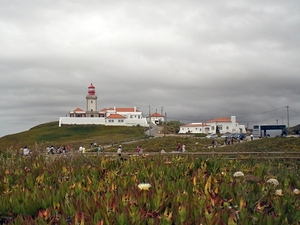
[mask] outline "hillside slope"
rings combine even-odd
[[[33,149],[38,145],[39,146],[44,147],[48,145],[56,145],[54,146],[65,145],[76,146],[83,145],[87,146],[95,142],[99,144],[106,145],[136,139],[140,139],[145,138],[145,128],[141,127],[108,126],[98,125],[67,125],[60,127],[58,126],[58,122],[50,122],[48,123],[42,124],[34,127],[27,131],[22,132],[5,136],[0,139],[0,150],[4,150],[8,148],[19,148],[25,145]]]

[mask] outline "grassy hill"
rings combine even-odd
[[[37,146],[42,147],[49,145],[60,146],[65,145],[69,145],[72,147],[76,147],[80,145],[89,146],[91,142],[95,142],[102,145],[107,145],[131,140],[136,139],[140,139],[145,138],[145,128],[141,127],[135,127],[113,126],[109,127],[101,125],[65,125],[61,127],[58,126],[58,122],[51,122],[36,126],[27,131],[22,132],[5,136],[0,139],[0,150],[4,150],[8,148],[19,148],[25,145],[32,149],[36,148]]]
[[[135,152],[137,144],[141,146],[145,152],[157,152],[163,149],[166,151],[176,151],[177,143],[186,144],[186,150],[190,152],[205,151],[218,151],[233,152],[254,151],[258,152],[273,151],[300,151],[300,138],[290,137],[292,138],[265,138],[254,141],[248,141],[228,146],[223,146],[223,139],[217,139],[221,147],[211,149],[211,140],[206,138],[196,137],[189,135],[179,135],[165,136],[157,138],[148,138],[145,134],[145,128],[141,127],[108,126],[98,125],[65,125],[58,128],[58,122],[51,122],[36,126],[27,131],[5,136],[0,139],[0,151],[4,151],[9,149],[13,150],[17,150],[26,145],[32,150],[36,149],[43,150],[47,146],[52,145],[56,147],[68,145],[73,149],[77,149],[81,145],[89,149],[91,143],[95,142],[106,147],[106,151],[116,151],[116,145],[123,143],[123,152]]]

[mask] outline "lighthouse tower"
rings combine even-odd
[[[99,115],[99,113],[97,111],[97,95],[95,93],[95,88],[92,83],[91,84],[88,88],[88,95],[86,97],[87,103],[86,101],[87,106],[86,117],[98,117]]]

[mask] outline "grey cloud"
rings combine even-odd
[[[115,2],[81,1],[34,2],[25,0],[21,2],[13,1],[4,3],[0,11],[0,88],[1,136],[9,133],[22,131],[40,123],[56,120],[77,107],[85,108],[85,99],[88,85],[92,82],[96,87],[99,109],[115,106],[137,106],[148,116],[149,104],[152,111],[159,110],[162,106],[170,119],[177,119],[183,122],[202,122],[216,117],[236,115],[241,122],[251,124],[260,122],[269,123],[282,119],[286,122],[286,105],[290,106],[290,124],[299,124],[299,101],[299,47],[300,3],[292,1],[219,1],[215,2],[190,0],[183,3],[171,1],[154,1],[150,2],[120,1]]]

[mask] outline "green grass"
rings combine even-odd
[[[69,145],[74,148],[80,145],[89,146],[91,142],[96,142],[99,144],[105,145],[127,141],[137,139],[145,138],[145,132],[143,127],[129,127],[119,126],[121,127],[113,126],[109,127],[101,125],[67,125],[60,127],[58,126],[58,122],[51,122],[36,126],[27,131],[22,132],[15,134],[5,136],[0,139],[0,148],[2,151],[8,148],[19,148],[26,145],[31,149],[38,148],[43,148],[49,145],[60,146],[65,145]]]
[[[188,135],[179,135],[167,136],[156,138],[148,138],[145,134],[145,128],[141,127],[135,127],[92,125],[65,125],[58,128],[58,122],[51,122],[36,126],[27,131],[5,136],[0,139],[0,149],[2,152],[8,149],[17,150],[26,145],[32,150],[36,149],[40,150],[44,150],[46,146],[53,145],[56,147],[65,145],[69,145],[73,149],[77,149],[81,145],[88,149],[91,143],[95,142],[106,147],[105,151],[116,151],[116,145],[122,144],[124,152],[135,152],[137,144],[141,146],[145,152],[158,152],[163,149],[168,152],[176,150],[178,143],[185,144],[187,152],[208,152],[213,150],[217,152],[236,152],[255,151],[259,152],[274,151],[300,151],[300,138],[268,138],[252,141],[246,141],[228,146],[211,149],[211,140],[203,137],[195,137]],[[223,146],[223,139],[219,138],[218,143]]]

